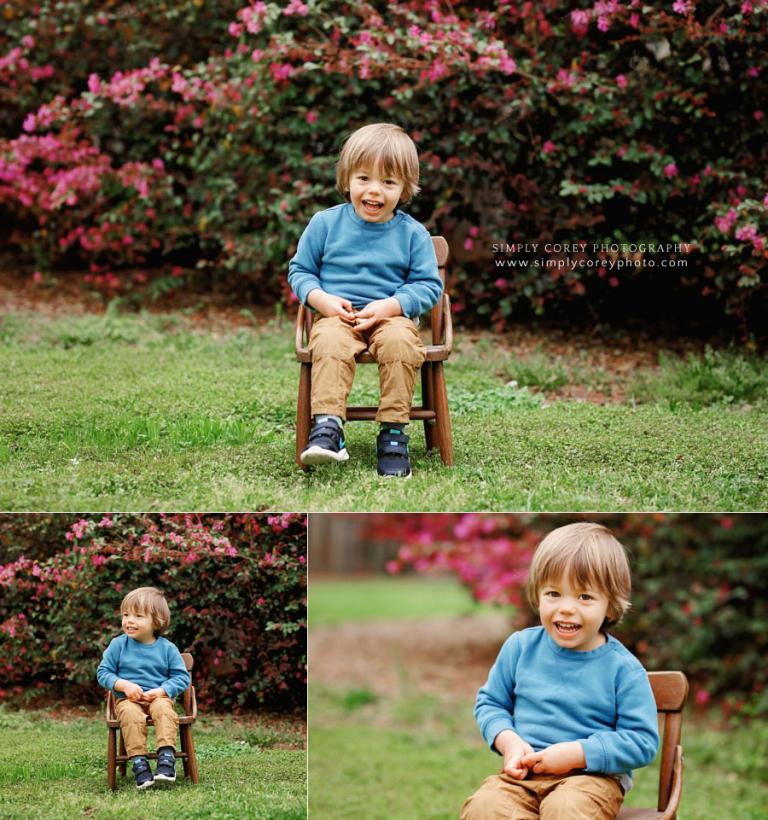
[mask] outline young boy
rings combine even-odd
[[[630,570],[625,550],[608,529],[594,523],[578,523],[556,529],[544,539],[533,556],[527,588],[528,599],[541,618],[541,626],[514,633],[503,646],[476,701],[475,717],[489,747],[504,757],[501,773],[487,778],[479,790],[465,802],[461,815],[462,820],[557,818],[615,818],[631,783],[632,769],[652,762],[658,747],[657,713],[647,674],[637,659],[605,630],[619,621],[630,606]]]
[[[106,689],[114,691],[116,696],[115,709],[138,789],[146,789],[158,781],[174,782],[176,778],[175,754],[178,719],[172,700],[190,685],[190,677],[176,645],[159,635],[169,629],[170,612],[163,594],[155,587],[142,587],[127,593],[121,604],[123,634],[111,641],[97,670],[97,681]],[[147,759],[147,713],[155,724],[158,755],[156,772],[153,778]]]
[[[347,461],[348,457],[342,427],[355,370],[355,356],[368,347],[379,366],[381,397],[376,419],[381,424],[377,442],[378,475],[410,477],[411,471],[405,428],[409,420],[414,383],[426,353],[413,320],[436,304],[443,289],[431,238],[426,228],[398,207],[418,194],[419,168],[416,146],[398,125],[379,123],[360,128],[345,141],[337,167],[337,188],[348,202],[315,214],[299,240],[297,252],[289,264],[289,282],[298,299],[321,315],[313,324],[309,342],[312,359],[311,411],[314,416],[309,441],[300,458],[305,465]]]

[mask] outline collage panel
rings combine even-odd
[[[0,514],[0,816],[4,818],[211,818],[282,818],[296,820],[307,817],[306,638],[307,569],[306,516],[295,514]]]
[[[764,751],[767,734],[765,596],[768,519],[765,515],[657,514],[480,514],[310,515],[311,588],[309,614],[310,690],[309,806],[311,818],[461,818],[599,816],[579,813],[577,774],[592,775],[585,789],[600,786],[601,817],[762,818],[768,796]],[[502,758],[489,744],[503,744],[512,742]],[[526,593],[533,582],[533,606]]]

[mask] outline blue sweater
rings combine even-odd
[[[492,749],[495,737],[504,729],[511,729],[538,751],[559,742],[580,741],[587,763],[585,772],[620,775],[626,791],[631,785],[631,768],[648,765],[656,754],[659,742],[655,701],[645,670],[637,659],[618,641],[609,635],[605,644],[592,651],[578,651],[561,648],[541,626],[513,633],[504,644],[486,682],[478,692],[474,713],[483,736]]]
[[[426,228],[406,213],[397,209],[389,221],[382,223],[370,223],[357,215],[351,202],[315,213],[300,239],[296,253],[289,263],[288,281],[298,299],[304,304],[310,292],[317,287],[330,294],[349,299],[355,309],[360,309],[373,300],[394,297],[399,301],[404,316],[414,318],[433,307],[441,296],[442,286],[432,240]]]
[[[173,643],[162,637],[158,637],[152,644],[144,644],[124,634],[113,639],[105,651],[97,672],[98,683],[106,689],[112,690],[118,679],[123,679],[139,685],[144,691],[161,687],[170,698],[174,698],[185,690],[190,684],[190,676],[178,649]],[[126,697],[123,692],[115,692],[118,698]]]

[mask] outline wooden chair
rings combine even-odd
[[[680,671],[648,672],[649,678],[656,702],[658,714],[664,715],[664,721],[657,809],[622,808],[616,820],[675,820],[682,793],[683,771],[683,754],[681,744],[682,710],[687,698],[689,686],[685,675]]]
[[[450,356],[453,342],[453,333],[450,300],[445,290],[445,268],[449,250],[447,242],[441,235],[432,238],[440,274],[444,288],[439,301],[431,311],[431,324],[432,344],[426,346],[427,357],[421,368],[422,405],[411,407],[410,419],[423,421],[427,450],[438,447],[444,465],[453,466],[452,435],[443,363]],[[307,346],[313,321],[313,312],[300,305],[297,317],[295,343],[297,361],[301,363],[297,408],[296,439],[296,461],[304,470],[309,469],[301,464],[300,455],[308,441],[311,424],[311,410],[310,405],[312,358]],[[378,407],[347,407],[347,420],[374,420]],[[355,358],[360,364],[376,363],[367,349]]]
[[[198,769],[195,749],[192,733],[192,724],[197,716],[197,707],[194,687],[191,683],[182,695],[184,714],[179,716],[179,732],[181,751],[176,751],[176,757],[182,759],[185,776],[189,776],[193,784],[198,784]],[[110,789],[116,790],[116,770],[119,765],[122,777],[126,776],[128,758],[119,722],[116,717],[114,692],[109,691],[107,696],[106,719],[108,730],[107,765],[107,780]],[[193,667],[193,656],[188,653],[181,653],[187,670],[190,674]],[[157,759],[157,752],[146,754],[148,759]],[[148,715],[147,720],[148,725],[154,725],[152,720]],[[119,736],[119,755],[116,751]]]

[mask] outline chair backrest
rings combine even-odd
[[[654,695],[658,714],[664,716],[664,723],[659,783],[658,811],[664,811],[668,804],[671,791],[676,748],[680,745],[682,724],[682,710],[687,698],[689,686],[686,676],[681,671],[666,671],[662,672],[649,672],[648,677]]]
[[[445,238],[441,236],[433,236],[432,239],[440,276],[443,283],[443,291],[445,291],[446,275],[446,267],[449,251],[449,247]],[[432,309],[431,314],[431,321],[433,344],[439,344],[442,339],[444,329],[442,325],[443,321],[442,303],[445,296],[441,293],[441,298]]]
[[[187,652],[183,652],[181,656],[185,664],[186,669],[190,674],[190,684],[182,695],[185,714],[190,714],[193,708],[193,690],[191,674],[194,664],[193,656]]]

